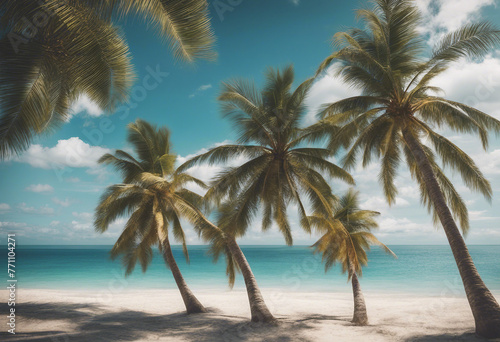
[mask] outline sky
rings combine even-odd
[[[216,99],[221,82],[236,77],[251,79],[261,86],[266,68],[295,65],[296,85],[313,75],[320,62],[332,52],[331,39],[334,33],[359,24],[355,18],[355,9],[368,6],[365,1],[301,0],[218,0],[209,2],[213,26],[217,39],[218,58],[215,62],[199,61],[192,65],[173,59],[169,49],[141,19],[133,18],[118,22],[127,37],[138,78],[131,91],[131,100],[112,113],[104,112],[84,97],[73,105],[71,119],[57,131],[36,139],[31,147],[22,155],[0,163],[0,243],[6,240],[7,233],[16,233],[18,244],[114,244],[127,218],[118,219],[104,235],[93,231],[93,210],[106,186],[121,182],[119,177],[112,169],[96,164],[99,156],[117,149],[132,150],[126,142],[126,125],[138,118],[170,127],[172,143],[179,162],[219,144],[234,141],[237,137],[228,122],[221,117]],[[399,191],[396,204],[390,208],[386,203],[378,179],[378,163],[373,163],[365,169],[357,168],[352,172],[360,194],[362,208],[380,211],[378,238],[387,244],[447,244],[444,231],[434,227],[430,216],[420,203],[418,188],[403,164],[396,181]],[[488,151],[482,151],[478,139],[472,136],[442,131],[454,142],[472,156],[493,186],[493,199],[490,204],[479,195],[470,192],[456,176],[452,176],[457,188],[468,205],[471,229],[465,240],[470,244],[500,244],[500,137],[492,136]],[[445,90],[447,98],[472,105],[500,119],[500,47],[481,60],[457,62],[444,74],[434,81]],[[425,16],[420,31],[427,39],[430,48],[443,34],[450,32],[464,24],[480,20],[489,20],[500,26],[499,0],[417,0],[416,4]],[[356,94],[356,90],[348,88],[329,73],[316,80],[307,99],[308,110],[303,125],[315,122],[315,111],[319,105]],[[260,220],[256,219],[240,244],[259,244],[282,245],[285,241],[275,227],[266,233],[260,231]],[[289,209],[295,245],[311,245],[318,237],[301,232],[295,210]],[[189,170],[192,174],[207,181],[221,168],[203,165]],[[189,225],[184,224],[189,244],[203,244]],[[338,195],[347,189],[346,185],[332,180],[332,187]],[[231,164],[236,165],[242,160],[233,160]]]

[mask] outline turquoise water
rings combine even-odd
[[[155,254],[153,261],[145,274],[138,266],[130,277],[125,278],[120,260],[112,261],[109,257],[110,246],[19,246],[16,250],[16,274],[19,288],[60,289],[101,289],[117,287],[130,289],[147,288],[175,288],[175,284],[160,255]],[[369,264],[364,270],[361,282],[364,291],[411,292],[420,292],[432,295],[441,295],[445,293],[461,294],[463,291],[457,269],[448,246],[389,246],[398,255],[398,259],[394,259],[375,247],[369,254]],[[349,285],[337,266],[325,274],[320,257],[312,254],[310,248],[299,246],[290,247],[282,246],[242,246],[243,250],[261,287],[276,288],[293,291],[350,291]],[[189,246],[191,262],[188,266],[183,257],[180,247],[174,246],[174,254],[189,286],[195,289],[227,289],[227,281],[225,277],[225,263],[222,258],[217,265],[205,254],[207,246]],[[484,281],[491,290],[500,293],[500,246],[469,246],[470,252]],[[240,275],[234,288],[243,288],[244,284]]]

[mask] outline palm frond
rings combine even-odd
[[[436,150],[442,159],[444,166],[449,166],[458,171],[460,174],[465,185],[469,187],[472,190],[479,192],[489,201],[491,201],[492,189],[490,184],[476,165],[472,158],[446,138],[432,131],[428,126],[421,122],[418,123],[424,128]]]
[[[119,1],[115,0],[104,1],[100,0],[101,5],[100,10],[109,16],[110,13],[116,13],[120,16],[126,16],[135,13],[141,16],[156,29],[160,36],[168,41],[171,49],[176,57],[189,61],[199,58],[212,59],[216,57],[214,50],[215,38],[211,27],[207,0],[189,0],[185,1],[165,0],[138,1],[128,0]]]
[[[496,45],[500,43],[500,30],[494,27],[491,23],[484,22],[466,24],[457,30],[446,35],[441,40],[435,47],[429,63],[442,62],[452,62],[464,57],[473,58],[478,58],[482,57]]]

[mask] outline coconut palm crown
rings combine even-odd
[[[306,218],[311,226],[315,228],[318,232],[325,232],[313,246],[316,252],[322,253],[325,266],[325,271],[329,270],[332,266],[339,262],[342,267],[342,273],[347,273],[350,280],[354,272],[362,276],[362,267],[367,265],[368,261],[368,257],[367,253],[372,245],[377,245],[390,255],[395,256],[393,252],[376,238],[372,231],[378,228],[378,224],[376,218],[381,213],[370,210],[364,210],[359,208],[359,193],[350,188],[338,201],[333,208],[333,214],[329,217],[324,217],[316,215],[311,215]]]
[[[342,165],[349,170],[360,160],[365,167],[375,158],[380,159],[381,165],[379,178],[389,205],[395,202],[397,191],[394,181],[401,159],[405,160],[413,178],[419,183],[422,202],[432,211],[435,222],[441,222],[452,248],[476,322],[476,333],[486,337],[500,337],[500,307],[480,278],[454,219],[458,220],[463,232],[467,232],[469,226],[467,209],[463,200],[443,171],[442,165],[458,171],[466,186],[490,199],[492,188],[470,156],[435,129],[447,129],[457,132],[477,135],[481,141],[483,148],[488,148],[488,131],[500,132],[500,121],[475,108],[440,96],[442,90],[432,85],[432,81],[448,69],[452,63],[462,58],[480,58],[500,41],[500,31],[487,22],[469,24],[445,36],[434,48],[429,59],[422,58],[427,45],[419,33],[420,13],[411,0],[377,0],[373,10],[359,10],[357,14],[365,24],[364,30],[355,28],[335,35],[334,40],[337,50],[321,64],[318,74],[330,68],[349,85],[361,90],[361,95],[324,105],[319,115],[323,120],[311,129],[313,140],[322,137],[325,132],[330,136],[329,148],[333,151],[346,150]],[[442,160],[441,166],[437,160],[437,156]]]
[[[330,187],[323,175],[343,180],[350,184],[354,182],[351,176],[341,168],[326,159],[332,154],[328,149],[313,147],[304,147],[300,145],[306,137],[299,126],[306,109],[304,102],[313,80],[309,79],[292,91],[294,76],[293,68],[289,66],[282,70],[268,69],[265,75],[266,79],[265,87],[259,92],[252,83],[242,80],[234,80],[224,83],[219,100],[222,104],[223,115],[232,121],[238,136],[237,144],[224,145],[212,148],[207,152],[196,156],[179,167],[181,171],[200,163],[216,164],[225,163],[240,157],[247,159],[240,166],[224,168],[211,183],[205,197],[218,206],[223,202],[231,203],[233,209],[230,213],[226,211],[219,221],[219,227],[237,237],[244,235],[252,219],[261,207],[263,208],[262,230],[268,230],[274,221],[285,238],[287,245],[293,244],[291,229],[287,216],[287,207],[291,202],[297,205],[300,219],[306,217],[306,211],[301,194],[305,195],[311,204],[313,211],[329,213],[332,204],[335,200]],[[303,226],[306,231],[311,231],[305,220]]]
[[[120,217],[132,213],[124,231],[115,244],[111,252],[112,258],[124,253],[124,261],[127,270],[127,274],[131,273],[138,259],[145,271],[152,255],[150,249],[168,235],[169,222],[175,238],[182,243],[186,259],[189,260],[184,233],[180,222],[181,216],[195,223],[197,227],[206,220],[200,209],[204,206],[203,197],[185,188],[186,183],[194,183],[206,189],[206,185],[202,181],[185,173],[175,173],[175,167],[176,155],[171,152],[170,133],[166,127],[157,127],[139,119],[128,125],[128,142],[134,146],[134,151],[139,155],[137,159],[124,150],[116,150],[114,154],[105,154],[99,159],[99,163],[111,165],[122,174],[123,183],[110,186],[104,193],[96,210],[95,221],[96,230],[100,232],[106,231],[111,223]],[[158,227],[158,219],[163,223],[162,227]]]

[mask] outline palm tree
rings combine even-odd
[[[195,193],[186,189],[185,184],[193,182],[205,188],[204,182],[184,173],[174,173],[175,155],[170,152],[169,131],[166,127],[157,128],[140,119],[128,126],[128,141],[133,145],[138,156],[138,160],[124,150],[117,150],[114,155],[106,154],[101,157],[100,162],[113,165],[122,174],[124,183],[110,186],[102,196],[95,212],[95,230],[102,233],[106,231],[111,223],[120,217],[130,215],[124,229],[111,251],[112,259],[121,256],[126,269],[126,275],[130,274],[139,260],[144,273],[152,259],[152,246],[157,244],[166,264],[170,268],[186,307],[187,313],[197,313],[207,311],[190,290],[185,281],[174,258],[169,241],[169,226],[175,239],[181,242],[186,259],[189,263],[189,258],[181,218],[188,220],[198,229],[210,230],[211,225],[199,209],[203,203],[203,198]]]
[[[71,104],[81,95],[85,95],[105,110],[112,111],[116,104],[126,100],[134,78],[128,46],[122,33],[113,23],[114,19],[134,13],[138,14],[155,27],[162,38],[168,40],[175,56],[184,60],[191,61],[197,58],[213,58],[214,37],[211,29],[206,0],[178,0],[174,1],[156,0],[151,1],[115,0],[73,0],[69,1],[53,0],[36,1],[28,0],[6,0],[0,2],[0,113],[0,160],[26,150],[35,136],[48,131],[69,120]]]
[[[313,246],[317,252],[322,254],[322,258],[325,263],[325,272],[338,262],[342,265],[342,272],[348,274],[348,278],[352,284],[354,300],[354,313],[352,322],[358,325],[368,325],[368,319],[364,297],[362,293],[357,274],[362,275],[362,266],[366,266],[368,261],[367,252],[373,244],[378,245],[384,249],[387,253],[395,257],[397,256],[386,246],[379,241],[370,231],[379,226],[374,218],[380,213],[373,211],[359,209],[359,205],[358,194],[351,189],[344,195],[333,209],[334,211],[330,217],[326,217],[314,215],[307,218],[310,225],[316,227],[319,231],[326,232]]]
[[[225,235],[225,243],[237,266],[244,276],[251,308],[252,322],[269,322],[275,320],[265,304],[247,260],[236,242],[236,238],[244,236],[252,220],[261,207],[263,211],[262,230],[267,231],[274,221],[283,235],[288,246],[292,244],[291,228],[287,216],[287,206],[291,203],[297,205],[300,218],[306,217],[302,194],[306,195],[314,211],[320,213],[328,213],[334,198],[330,187],[323,177],[322,172],[352,184],[353,180],[349,174],[326,159],[331,153],[325,149],[300,147],[299,144],[306,138],[298,126],[305,111],[304,100],[313,81],[308,80],[301,84],[293,91],[291,89],[294,79],[293,67],[289,66],[281,71],[270,69],[265,73],[266,85],[259,93],[253,84],[243,80],[233,80],[223,84],[222,92],[219,98],[224,116],[230,119],[239,136],[237,144],[219,146],[193,158],[179,167],[182,172],[198,163],[206,162],[210,164],[225,163],[233,158],[244,157],[249,159],[238,167],[227,167],[215,177],[205,197],[219,208],[219,227]],[[306,231],[311,231],[306,221],[303,227]],[[219,243],[215,245],[225,251],[224,244]]]
[[[477,334],[487,337],[500,337],[500,307],[479,276],[455,221],[457,218],[465,235],[469,227],[467,209],[461,197],[436,161],[436,154],[440,157],[444,165],[457,170],[468,187],[490,199],[492,192],[490,185],[472,159],[458,147],[433,129],[444,127],[462,133],[478,134],[485,150],[488,144],[488,130],[500,131],[500,121],[474,108],[439,96],[440,89],[432,86],[431,81],[446,70],[452,62],[464,57],[481,57],[495,44],[500,42],[500,32],[488,23],[469,24],[445,36],[434,49],[430,58],[423,60],[421,53],[426,47],[417,30],[421,14],[410,0],[377,0],[374,10],[358,10],[358,16],[366,23],[366,30],[354,29],[336,34],[335,42],[339,48],[321,64],[318,73],[331,66],[346,83],[361,90],[363,94],[324,105],[319,115],[324,119],[310,130],[312,139],[320,137],[325,131],[330,133],[329,147],[334,153],[340,148],[347,149],[342,164],[348,169],[354,166],[361,151],[363,167],[368,165],[374,157],[381,159],[381,170],[379,176],[388,203],[393,204],[397,195],[394,179],[403,154],[412,176],[419,183],[422,201],[433,214],[435,223],[441,222],[455,258],[475,320]]]

